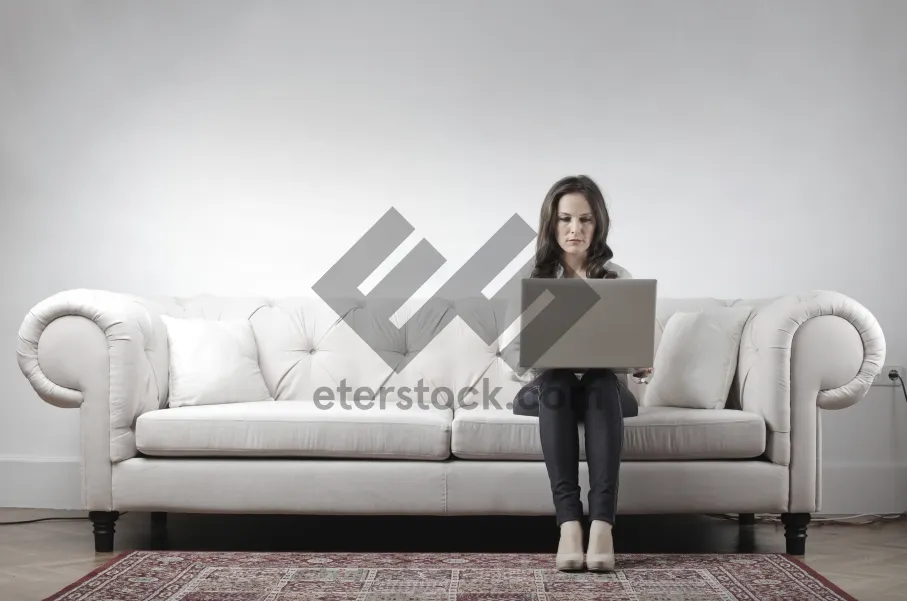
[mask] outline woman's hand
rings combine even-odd
[[[643,368],[636,371],[631,374],[635,379],[643,381],[646,383],[653,373],[654,368]]]

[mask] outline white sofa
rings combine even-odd
[[[552,500],[537,433],[537,418],[514,415],[507,405],[519,387],[496,344],[487,345],[458,316],[425,347],[420,342],[448,312],[478,311],[484,326],[499,336],[505,307],[433,300],[426,318],[399,331],[377,327],[388,336],[384,359],[421,350],[404,371],[397,373],[318,297],[280,299],[200,297],[147,300],[105,291],[69,290],[37,303],[20,328],[18,363],[40,398],[55,406],[80,409],[83,503],[94,523],[96,550],[111,550],[115,518],[123,511],[310,514],[553,515]],[[658,299],[656,341],[671,313],[738,304],[756,307],[745,327],[727,408],[711,410],[645,406],[645,385],[629,383],[642,404],[639,416],[627,419],[618,512],[622,514],[687,513],[783,514],[789,553],[804,554],[807,522],[821,502],[821,442],[818,410],[848,407],[863,398],[884,363],[885,341],[877,320],[859,303],[837,292],[819,291],[770,299],[729,301],[708,298]],[[253,329],[261,372],[274,401],[168,408],[169,363],[167,330],[161,316],[249,320]],[[386,408],[316,408],[312,395],[320,385],[335,389],[343,377],[351,388],[425,384],[429,392],[443,385],[456,392],[473,385],[502,388],[496,396],[500,409],[482,401],[479,407],[439,406],[396,408],[390,394]],[[370,320],[368,308],[351,301],[349,318]],[[588,482],[584,461],[579,469],[584,492]]]

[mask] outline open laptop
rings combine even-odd
[[[650,279],[523,278],[521,286],[522,323],[519,360],[520,366],[540,369],[569,368],[578,372],[591,368],[608,368],[620,373],[626,373],[653,365],[656,312],[657,280]]]

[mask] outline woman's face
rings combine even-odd
[[[585,256],[590,246],[595,229],[594,218],[591,207],[584,195],[577,193],[570,193],[562,196],[558,204],[557,215],[557,241],[564,253],[577,256]]]

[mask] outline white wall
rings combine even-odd
[[[0,505],[63,507],[77,502],[78,414],[41,403],[17,368],[14,349],[20,320],[37,301],[64,288],[89,287],[148,294],[302,294],[388,207],[395,206],[449,261],[436,283],[453,271],[515,211],[535,226],[538,207],[548,186],[565,173],[589,173],[610,194],[617,260],[640,276],[657,277],[664,296],[765,297],[820,288],[837,290],[864,303],[884,325],[891,364],[907,364],[906,270],[907,184],[907,4],[895,2],[733,2],[529,2],[525,0],[388,2],[33,3],[22,0],[0,6],[0,196],[2,200],[0,338],[7,357],[0,364]],[[890,388],[877,388],[857,407],[825,416],[826,510],[832,512],[907,510],[907,403]]]

